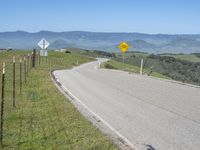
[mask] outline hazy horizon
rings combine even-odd
[[[113,31],[112,32],[110,31],[111,32],[107,31],[108,32],[100,31],[90,31],[78,30],[60,31],[44,30],[40,30],[32,32],[31,31],[21,30],[9,30],[11,31],[7,30],[9,31],[0,31],[0,33],[9,32],[21,32],[32,33],[47,32],[63,33],[64,32],[84,32],[99,33],[128,33],[126,34],[130,33],[141,34],[158,35],[200,35],[200,33],[177,33],[173,34],[165,33],[151,33],[137,32],[138,31],[134,32],[119,32],[115,31],[117,32]]]

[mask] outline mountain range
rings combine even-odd
[[[13,32],[0,32],[0,49],[6,48],[21,49],[27,49],[38,48],[37,43],[44,37],[50,44],[49,49],[56,49],[67,48],[71,47],[82,48],[91,50],[118,51],[118,46],[122,41],[126,41],[130,46],[130,51],[140,51],[152,53],[196,53],[200,52],[200,34],[181,34],[177,35],[161,34],[155,34],[133,33],[116,33],[94,32],[76,31],[62,32],[40,31],[41,32],[32,33],[21,31],[17,31]]]

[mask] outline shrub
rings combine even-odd
[[[67,50],[66,49],[65,53],[71,54],[71,52]]]
[[[104,66],[105,68],[110,69],[116,69],[114,66],[108,63],[107,62]]]

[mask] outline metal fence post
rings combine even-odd
[[[28,78],[29,70],[29,65],[30,61],[29,63],[30,59],[29,53],[28,52],[27,61],[27,76]]]
[[[26,84],[26,57],[24,55],[24,81]]]
[[[39,66],[41,62],[40,50],[39,49],[38,53],[39,61],[38,59],[39,62]]]
[[[22,93],[22,60],[20,56],[20,96]]]

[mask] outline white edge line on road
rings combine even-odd
[[[100,120],[101,120],[102,123],[106,126],[115,134],[124,141],[127,145],[128,146],[132,149],[135,150],[137,150],[136,146],[132,143],[126,138],[122,135],[107,122],[97,114],[93,111],[85,104],[70,92],[70,90],[69,90],[64,86],[61,84],[57,78],[55,78],[56,82],[59,83],[61,88],[71,96],[71,97],[77,101],[86,109],[93,115]]]
[[[91,113],[97,118],[103,122],[103,124],[104,124],[118,136],[124,140],[130,147],[136,150],[136,148],[128,139],[123,136],[115,129],[107,122],[97,114],[93,111],[85,104],[70,92],[66,87],[61,84],[62,88],[70,94],[70,96],[71,96],[77,101]]]

